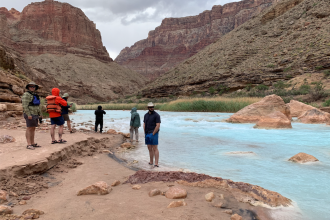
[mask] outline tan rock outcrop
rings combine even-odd
[[[120,185],[122,183],[118,180],[114,181],[111,185],[112,187]]]
[[[311,106],[295,100],[291,100],[290,103],[286,104],[290,107],[291,116],[294,117],[298,117],[302,115],[307,111],[314,109],[316,108],[312,106]]]
[[[11,207],[7,206],[0,205],[0,215],[11,214],[13,213],[13,209]]]
[[[170,189],[166,191],[165,196],[166,198],[171,199],[179,199],[186,198],[187,196],[187,191],[185,189],[178,187],[171,187]]]
[[[107,132],[107,134],[117,134],[117,132],[113,129],[109,129]]]
[[[150,196],[148,197],[158,196],[156,195],[161,195],[162,194],[161,190],[158,189],[154,189],[150,191],[148,195]]]
[[[7,111],[7,105],[3,104],[0,104],[0,112],[4,112]]]
[[[219,39],[232,30],[245,22],[255,15],[259,13],[272,4],[275,0],[267,0],[259,1],[245,0],[243,1],[230,3],[222,6],[218,5],[213,6],[211,10],[206,10],[198,15],[180,18],[166,18],[162,21],[161,25],[154,30],[150,31],[147,39],[136,42],[133,46],[124,48],[115,60],[117,62],[147,77],[152,80],[162,75],[186,59],[194,55],[201,50]]]
[[[86,189],[80,190],[77,194],[78,196],[83,195],[92,195],[90,194],[104,195],[109,194],[112,189],[111,188],[106,182],[102,181],[101,181],[92,185],[85,188]]]
[[[282,113],[278,111],[276,111],[266,116],[262,116],[255,126],[254,127],[254,128],[263,129],[285,129],[292,128],[291,121]]]
[[[215,197],[214,193],[212,192],[211,192],[205,195],[205,197],[206,201],[211,202],[212,202],[212,201]]]
[[[294,162],[299,163],[314,162],[319,161],[318,159],[311,155],[304,153],[299,153],[289,159],[289,161],[290,161]]]
[[[302,123],[311,124],[328,123],[330,122],[330,114],[326,112],[324,112],[318,109],[315,108],[307,111],[299,117],[298,118]]]
[[[232,215],[230,219],[233,220],[242,220],[242,216],[238,215],[239,214],[236,214]]]
[[[187,203],[184,201],[174,201],[170,203],[167,207],[168,208],[172,208],[184,206],[187,206]]]
[[[3,190],[0,190],[0,204],[7,202],[9,198],[9,196],[7,192]]]
[[[250,105],[244,108],[233,115],[228,119],[226,120],[227,122],[236,123],[255,123],[259,121],[263,116],[267,116],[278,111],[282,113],[289,119],[287,120],[291,120],[290,109],[285,103],[282,98],[276,95],[269,95],[264,98],[260,101],[256,103]]]

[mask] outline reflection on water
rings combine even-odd
[[[160,161],[160,169],[177,169],[183,168],[196,172],[229,179],[258,185],[270,190],[278,192],[296,202],[295,209],[300,208],[302,213],[287,217],[287,212],[275,212],[279,219],[327,219],[330,213],[328,206],[330,202],[330,147],[328,142],[330,127],[323,125],[309,125],[298,123],[293,123],[293,129],[279,130],[271,130],[253,129],[254,124],[234,124],[222,122],[231,114],[209,113],[187,113],[159,112],[162,120],[159,139]],[[104,120],[104,125],[109,129],[125,132],[129,132],[130,111],[107,111]],[[148,164],[149,157],[147,148],[144,144],[143,131],[140,127],[140,142],[135,150],[123,155],[127,160],[137,160],[139,166],[145,169],[153,169]],[[310,164],[297,164],[288,162],[288,158],[300,152],[311,154],[321,161]],[[80,111],[72,117],[75,123],[94,119],[94,111]],[[231,152],[254,152],[249,154],[228,154]],[[142,120],[145,112],[139,111]],[[284,211],[290,210],[285,207]]]

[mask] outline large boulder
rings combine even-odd
[[[178,187],[172,187],[168,190],[167,190],[165,194],[166,198],[171,199],[179,199],[186,198],[187,196],[187,191],[185,189]]]
[[[261,118],[254,127],[254,128],[258,128],[260,129],[264,128],[265,129],[275,129],[288,128],[292,128],[291,121],[282,113],[278,111],[276,112],[274,112],[266,116],[262,116]]]
[[[326,112],[324,112],[318,109],[315,108],[307,111],[299,117],[297,118],[301,121],[300,122],[308,124],[313,124],[328,123],[330,120],[330,114]]]
[[[315,107],[308,105],[298,101],[292,100],[291,99],[290,103],[286,104],[290,107],[291,116],[294,117],[298,117],[302,115],[307,111],[314,109],[315,109]]]
[[[262,116],[266,116],[278,111],[279,112],[283,113],[289,120],[291,120],[290,107],[286,105],[282,98],[276,95],[269,95],[264,98],[260,101],[256,103],[250,105],[244,108],[233,115],[228,119],[227,118],[227,122],[236,123],[256,123],[260,120]]]
[[[112,189],[111,188],[106,182],[101,181],[99,182],[98,182],[81,190],[77,193],[78,196],[83,195],[92,195],[90,194],[104,195],[109,194]]]
[[[13,213],[13,209],[11,207],[7,206],[0,205],[0,215],[12,214]]]
[[[311,155],[304,153],[299,153],[289,159],[289,161],[290,161],[294,162],[299,163],[314,162],[319,161],[318,159]]]

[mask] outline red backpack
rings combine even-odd
[[[59,104],[55,104],[55,101],[57,96],[49,95],[51,96],[47,96],[46,98],[47,102],[47,113],[54,112],[61,113],[62,111],[62,109],[60,105]]]

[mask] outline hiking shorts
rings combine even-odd
[[[38,122],[39,116],[37,115],[32,115],[32,119],[28,119],[28,117],[24,112],[24,117],[26,121],[26,126],[29,127],[38,127]]]
[[[158,145],[158,139],[159,133],[156,133],[154,136],[153,133],[148,133],[150,134],[146,134],[145,139],[145,144],[148,145]]]
[[[64,124],[65,122],[63,117],[61,115],[60,117],[52,118],[51,119],[51,125],[56,125],[60,126]]]
[[[64,121],[70,121],[69,115],[68,114],[64,114],[62,115],[64,119]]]

